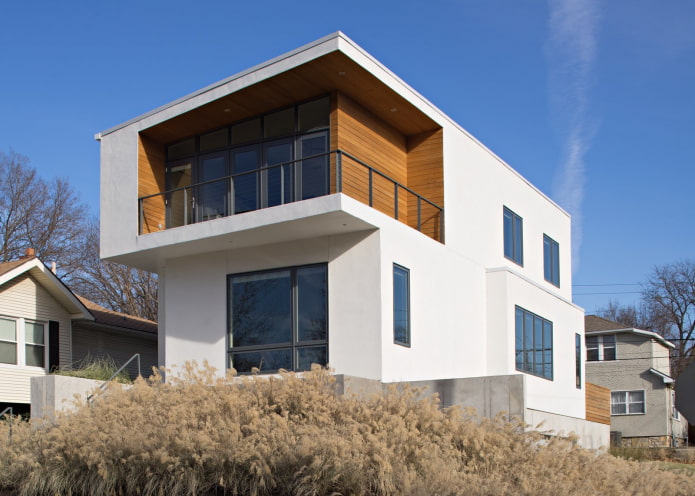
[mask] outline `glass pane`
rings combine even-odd
[[[295,126],[294,121],[294,108],[289,108],[287,109],[264,116],[264,137],[269,138],[289,135],[294,133]]]
[[[240,144],[261,139],[261,123],[260,118],[254,119],[237,124],[232,127],[231,134],[232,144]]]
[[[185,140],[168,146],[167,149],[167,160],[174,160],[183,158],[191,156],[195,154],[195,138],[190,138]]]
[[[301,184],[301,199],[308,199],[328,194],[328,156],[320,156],[306,160],[302,160],[300,164]],[[301,156],[306,157],[323,154],[327,152],[327,135],[323,135],[301,138]]]
[[[523,233],[522,220],[520,216],[514,215],[514,255],[513,260],[519,264],[523,264]]]
[[[516,308],[515,313],[515,337],[516,359],[516,368],[519,370],[524,370],[524,341],[523,325],[524,319],[523,312],[520,308]]]
[[[233,181],[235,213],[241,213],[258,209],[258,197],[257,193],[258,181],[258,173],[249,173],[239,176],[235,176]],[[232,151],[232,156],[234,175],[255,170],[259,168],[259,155],[257,147]]]
[[[543,244],[544,266],[544,280],[552,282],[552,261],[550,241],[545,235],[544,237]]]
[[[297,269],[297,298],[298,318],[298,341],[323,340],[327,339],[327,271],[325,266]]]
[[[14,343],[0,342],[0,363],[17,364],[16,344]]]
[[[525,358],[524,360],[525,366],[524,370],[531,372],[533,372],[533,358],[532,352],[534,348],[533,337],[533,315],[527,312],[524,312],[524,340]]]
[[[223,217],[227,215],[227,198],[228,180],[219,178],[224,178],[227,174],[227,167],[226,158],[220,155],[212,157],[201,159],[199,170],[199,182],[215,181],[198,187],[198,219],[203,221]]]
[[[0,319],[0,340],[9,341],[16,341],[16,325],[14,320],[4,319]]]
[[[394,318],[394,342],[405,344],[410,344],[410,330],[409,301],[409,275],[408,271],[400,267],[394,266],[393,275],[393,282],[394,292],[393,296]]]
[[[625,414],[627,413],[626,404],[624,403],[615,403],[611,405],[611,413],[614,414]]]
[[[254,352],[234,353],[231,354],[231,362],[230,366],[240,373],[250,373],[253,366],[264,372],[273,371],[281,369],[292,370],[292,353],[291,349],[280,349],[278,350],[271,350]]]
[[[552,331],[552,324],[548,321],[543,320],[543,360],[544,364],[543,373],[543,377],[551,379],[553,374],[553,354]]]
[[[261,345],[280,343],[291,343],[292,339],[291,304],[291,282],[290,271],[280,271],[268,273],[233,277],[230,281],[231,286],[232,312],[231,321],[232,325],[230,341],[233,347]]]
[[[190,189],[186,190],[181,189],[177,191],[173,191],[167,195],[168,205],[169,227],[175,227],[190,224],[192,216],[191,201],[192,197]],[[188,187],[191,185],[191,174],[192,166],[191,162],[170,167],[168,177],[169,184],[168,189],[172,189]]]
[[[616,351],[615,347],[607,348],[604,347],[603,353],[604,352],[603,360],[612,361],[612,360],[616,360]]]
[[[26,342],[30,344],[35,344],[44,345],[44,325],[39,323],[35,323],[27,322],[25,325],[26,338]]]
[[[544,373],[543,366],[544,368],[544,357],[543,334],[543,322],[541,318],[537,316],[534,316],[534,370],[533,370],[536,375],[542,376]]]
[[[551,248],[552,248],[552,268],[553,274],[552,283],[558,286],[560,285],[560,281],[559,258],[559,244],[553,241]]]
[[[321,346],[319,347],[299,348],[297,351],[297,370],[301,371],[306,370],[310,370],[312,364],[316,364],[324,366],[327,364],[327,346]]]
[[[44,354],[44,346],[26,345],[26,365],[30,366],[45,367]]]
[[[306,103],[299,106],[299,132],[305,132],[317,129],[327,128],[329,125],[330,103],[328,97]]]
[[[222,148],[228,146],[228,130],[229,129],[225,128],[205,134],[200,136],[200,151],[203,152],[210,151]]]
[[[270,169],[264,172],[267,177],[266,205],[268,207],[282,204],[293,201],[293,195],[292,190],[293,178],[292,176],[293,164],[289,163],[288,164]],[[293,147],[290,142],[284,141],[280,142],[270,143],[265,145],[265,166],[271,166],[289,162],[293,159]]]
[[[513,258],[513,242],[512,221],[511,212],[505,209],[503,219],[504,217],[504,256],[511,259]]]

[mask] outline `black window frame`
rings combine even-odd
[[[581,346],[581,336],[579,333],[575,333],[575,366],[576,384],[576,388],[581,389],[582,385],[581,362],[582,353]]]
[[[518,265],[524,267],[523,252],[523,218],[504,205],[503,210],[503,248],[504,256]],[[508,243],[507,234],[507,222],[509,222],[509,230],[511,237]],[[507,249],[509,245],[510,250]]]
[[[559,288],[560,286],[560,273],[559,250],[559,243],[546,234],[543,234],[544,271],[544,279]]]
[[[227,293],[226,297],[227,305],[226,350],[226,362],[228,368],[233,368],[232,356],[234,353],[257,352],[291,349],[292,357],[292,368],[288,370],[301,372],[309,369],[299,369],[298,364],[298,349],[325,346],[326,350],[326,363],[319,365],[326,366],[329,362],[329,323],[328,264],[324,262],[296,266],[284,267],[230,274],[227,275]],[[234,347],[231,338],[231,331],[233,317],[231,284],[234,278],[255,275],[267,274],[289,270],[291,279],[291,342],[266,344],[250,346],[240,346]],[[297,270],[313,267],[324,267],[326,276],[325,299],[326,319],[325,328],[326,335],[325,339],[300,341],[298,337],[299,330],[298,321],[298,309]],[[257,373],[266,374],[277,373],[280,369],[264,369]],[[245,372],[236,371],[240,375],[247,375],[255,373],[251,371]]]
[[[552,381],[554,380],[554,335],[553,322],[520,306],[515,305],[514,315],[515,327],[515,364],[516,370],[541,378]],[[550,359],[548,363],[550,369],[549,374],[545,374],[545,360],[541,358],[541,373],[536,373],[536,354],[541,352],[541,357],[546,352],[545,341],[545,324],[550,324],[550,344],[549,349],[550,355]],[[534,328],[530,333],[532,342],[530,347],[527,347],[526,338],[529,334],[526,329],[526,323],[527,317],[531,317],[533,322]],[[541,332],[541,340],[540,347],[537,346],[536,339],[535,325],[536,319],[540,319],[542,325]],[[520,311],[522,315],[522,328],[519,330],[517,316]],[[517,345],[521,340],[521,348]],[[521,366],[519,358],[521,356]],[[528,359],[529,355],[533,358]]]
[[[393,283],[393,336],[394,344],[406,347],[411,347],[411,309],[410,286],[410,269],[396,263],[393,263],[392,279]],[[400,340],[398,335],[399,333],[396,326],[398,309],[396,299],[396,276],[397,272],[401,272],[405,277],[405,305],[406,319],[405,340]]]

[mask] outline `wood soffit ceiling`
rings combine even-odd
[[[319,58],[216,100],[147,129],[142,133],[159,142],[167,144],[187,137],[217,128],[337,90],[347,95],[404,135],[409,136],[440,128],[436,123],[348,57],[340,52],[332,52]]]

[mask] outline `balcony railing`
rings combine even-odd
[[[305,157],[186,186],[176,188],[139,198],[139,233],[144,234],[321,196],[342,192],[426,234],[436,240],[443,241],[443,208],[380,171],[355,157],[341,150],[334,151]]]

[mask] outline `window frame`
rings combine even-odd
[[[645,389],[639,390],[621,390],[611,391],[611,416],[623,416],[646,415],[647,411],[646,394]],[[629,395],[632,393],[640,393],[642,396],[642,411],[638,412],[630,412],[629,404],[639,404],[638,402],[629,402]],[[616,404],[625,406],[625,413],[614,413],[613,408]],[[624,401],[618,402],[614,402],[614,397],[619,394],[624,394]]]
[[[582,354],[581,345],[582,339],[580,333],[575,333],[575,370],[576,388],[581,390],[582,386],[581,362]]]
[[[559,288],[560,286],[560,273],[559,250],[559,243],[546,234],[543,234],[544,273],[544,280]]]
[[[0,319],[15,323],[15,341],[0,340],[0,342],[7,343],[11,343],[15,345],[15,363],[0,362],[0,368],[12,367],[13,368],[25,368],[48,371],[49,358],[49,322],[38,319],[0,315]],[[28,324],[37,324],[43,327],[43,344],[37,344],[28,342],[26,328]],[[43,366],[33,365],[27,364],[27,346],[43,347]]]
[[[48,356],[47,357],[48,345],[47,343],[48,339],[48,323],[41,321],[29,319],[24,319],[24,336],[23,334],[24,341],[23,345],[24,349],[24,365],[28,367],[35,367],[45,369],[47,368]],[[43,343],[39,344],[27,341],[27,326],[30,324],[40,325],[43,329]],[[39,347],[43,349],[43,357],[42,359],[43,365],[29,365],[27,362],[27,350],[29,346],[34,347]]]
[[[403,266],[393,262],[392,276],[393,286],[393,339],[394,344],[410,348],[412,343],[411,336],[411,309],[410,286],[410,270]],[[397,330],[396,326],[398,310],[396,306],[396,276],[398,272],[402,273],[405,278],[405,307],[406,319],[405,340],[403,341],[399,340],[397,336]]]
[[[586,341],[587,339],[585,356],[587,362],[613,362],[618,360],[617,351],[617,334],[603,334],[601,335],[586,336]],[[613,353],[614,357],[610,359],[605,358],[605,349],[613,349]],[[604,337],[612,337],[613,341],[612,345],[605,346]],[[589,359],[589,351],[596,350],[597,354],[597,359]],[[596,338],[596,346],[589,346],[588,340]]]
[[[326,362],[323,366],[329,364],[329,285],[328,264],[324,262],[297,266],[283,267],[238,273],[227,274],[227,293],[226,297],[227,307],[226,348],[226,359],[227,367],[232,368],[233,364],[232,355],[236,353],[260,352],[291,349],[292,368],[287,370],[298,371],[305,371],[298,367],[298,353],[301,349],[324,346],[326,350]],[[288,342],[241,346],[233,346],[232,320],[233,316],[232,283],[234,278],[274,273],[289,271],[291,284],[290,291],[290,298],[291,340]],[[326,338],[319,340],[299,340],[299,312],[297,274],[298,270],[322,266],[325,271],[325,325]],[[279,369],[259,370],[259,374],[268,374],[277,373]],[[253,374],[253,371],[243,372],[237,370],[238,375],[246,375]]]
[[[19,364],[20,353],[19,352],[20,347],[19,343],[20,339],[19,332],[19,326],[17,320],[10,317],[4,316],[0,316],[0,320],[2,320],[13,323],[15,328],[15,339],[13,340],[0,339],[0,343],[10,344],[14,345],[15,350],[14,354],[15,358],[14,363],[4,362],[0,362],[0,366],[18,366]]]
[[[503,205],[503,247],[504,257],[522,267],[524,266],[523,253],[523,218],[507,207]],[[509,219],[509,232],[512,239],[507,240],[507,234],[508,230],[507,225]]]
[[[515,366],[516,370],[544,379],[554,381],[554,335],[553,322],[538,315],[516,304],[514,310],[515,332]],[[537,347],[536,339],[537,337],[536,324],[539,320],[541,324],[540,336],[541,338],[540,348]],[[546,324],[549,324],[549,339],[550,343],[549,350],[545,348],[546,330]],[[541,373],[537,372],[536,358],[540,352],[541,356]],[[529,333],[526,324],[530,317],[533,327]],[[530,335],[532,343],[530,348],[526,348],[526,340]],[[550,361],[546,363],[544,356],[548,350],[550,354]],[[521,318],[522,328],[519,330],[519,315],[521,312]],[[549,374],[544,373],[546,365],[549,365]],[[521,348],[518,346],[521,341]],[[529,361],[529,356],[533,357]],[[521,364],[519,359],[521,356]]]

